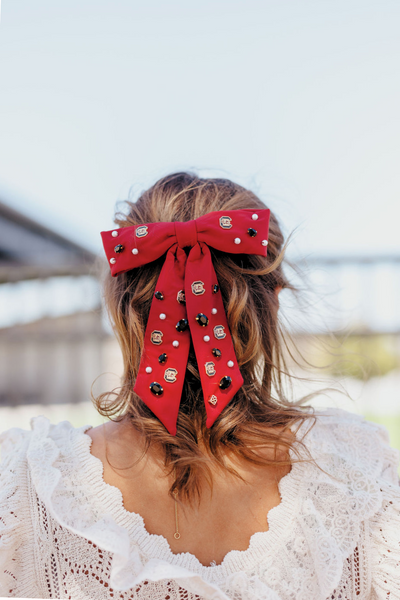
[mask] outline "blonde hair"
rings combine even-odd
[[[165,256],[151,263],[113,278],[108,269],[104,282],[104,298],[112,324],[122,350],[124,366],[121,386],[117,391],[102,394],[93,400],[100,414],[116,421],[127,419],[145,438],[145,452],[151,447],[160,451],[167,471],[177,473],[169,493],[178,492],[180,497],[190,501],[200,496],[200,482],[203,475],[212,484],[210,461],[237,474],[226,462],[225,453],[231,453],[254,464],[281,467],[292,462],[277,460],[276,453],[278,445],[299,455],[296,447],[282,437],[281,430],[310,418],[310,412],[304,413],[298,403],[294,406],[285,398],[281,375],[286,372],[278,310],[277,288],[292,288],[282,269],[284,240],[277,218],[271,212],[268,252],[267,257],[253,255],[229,254],[210,248],[222,296],[238,362],[244,381],[243,385],[210,429],[205,428],[206,415],[198,367],[192,345],[190,350],[177,425],[177,436],[171,436],[162,424],[133,391],[144,341],[144,334],[155,287]],[[261,209],[266,207],[254,193],[226,179],[200,178],[194,174],[183,172],[169,175],[159,180],[134,202],[126,201],[127,211],[116,213],[115,223],[120,227],[156,222],[189,221],[212,211],[243,209]],[[275,448],[275,458],[269,460],[260,454],[260,448]],[[198,446],[201,439],[203,450]]]

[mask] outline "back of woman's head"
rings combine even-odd
[[[113,399],[111,393],[101,395],[95,400],[98,411],[105,416],[127,419],[144,437],[147,446],[161,451],[167,469],[176,469],[175,487],[190,499],[198,492],[201,474],[209,475],[210,460],[226,469],[225,456],[227,452],[258,464],[283,464],[276,460],[266,459],[259,451],[260,447],[278,443],[289,448],[289,442],[281,442],[280,431],[296,421],[308,418],[299,408],[294,408],[284,397],[281,379],[284,366],[278,311],[278,290],[291,287],[283,272],[282,265],[284,239],[276,217],[271,212],[267,256],[225,253],[210,247],[238,363],[244,383],[210,429],[206,429],[206,414],[196,357],[191,344],[179,412],[176,436],[172,436],[133,390],[138,372],[147,321],[157,279],[166,256],[113,278],[107,271],[104,288],[105,303],[123,354],[124,368],[121,385]],[[116,214],[115,223],[120,227],[159,222],[189,221],[213,211],[266,208],[263,202],[252,192],[226,179],[207,179],[188,173],[175,173],[159,180],[134,202],[126,202],[127,211]]]

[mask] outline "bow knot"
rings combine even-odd
[[[197,219],[184,222],[161,222],[130,226],[101,233],[104,247],[111,269],[112,277],[149,263],[166,254],[166,258],[158,279],[148,318],[139,368],[134,391],[158,418],[172,435],[176,435],[177,421],[191,342],[195,351],[207,415],[206,427],[210,427],[244,383],[237,361],[222,298],[213,264],[209,246],[228,253],[243,253],[267,256],[270,209],[245,209],[210,212]],[[184,247],[192,247],[187,256]]]
[[[192,220],[185,222],[174,222],[175,233],[177,241],[179,248],[192,247],[198,242],[198,237],[196,224],[196,220]]]

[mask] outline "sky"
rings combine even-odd
[[[3,0],[0,28],[0,199],[94,251],[101,251],[99,231],[110,229],[116,201],[136,196],[162,176],[177,170],[194,170],[202,176],[226,176],[254,190],[279,217],[286,233],[296,230],[291,248],[292,256],[400,254],[399,218],[400,214],[400,35],[400,3],[396,0],[261,0],[214,0],[192,1],[74,0],[65,3],[46,0]]]

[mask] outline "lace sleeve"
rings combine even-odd
[[[382,428],[380,432],[385,451],[385,462],[381,478],[381,489],[383,496],[382,508],[370,519],[372,550],[372,580],[373,600],[400,600],[400,482],[398,473],[399,457],[399,451],[390,447],[389,436],[386,429]]]
[[[0,597],[12,597],[18,585],[18,578],[29,569],[25,561],[26,549],[26,541],[30,532],[28,527],[29,517],[29,505],[27,499],[27,470],[26,451],[30,432],[17,428],[12,428],[0,435],[1,458],[0,469]]]

